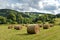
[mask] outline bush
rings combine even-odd
[[[0,16],[0,24],[6,24],[6,18],[2,16]]]
[[[54,21],[52,20],[50,21],[49,22],[49,23],[53,23],[54,25]]]

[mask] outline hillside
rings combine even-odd
[[[38,23],[36,22],[41,21],[43,19],[39,19],[44,15],[50,15],[54,16],[55,15],[42,13],[36,12],[19,12],[14,10],[8,9],[0,9],[0,24],[6,24],[4,23],[12,24],[10,23],[15,24],[17,23],[22,24],[22,23],[25,24],[30,23],[28,24],[33,23]],[[39,23],[40,23],[41,22],[39,22]]]
[[[60,13],[59,13],[55,15],[57,16],[56,17],[60,18]]]

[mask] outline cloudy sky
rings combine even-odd
[[[60,0],[0,0],[0,9],[11,9],[19,11],[21,11],[26,12],[24,11],[31,12],[38,12],[47,13],[51,13],[55,14],[60,13]]]

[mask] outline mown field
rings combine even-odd
[[[53,25],[55,26],[48,29],[46,29],[40,28],[40,32],[37,34],[28,34],[27,32],[27,28],[23,26],[22,30],[9,29],[8,28],[9,25],[5,24],[1,25],[0,26],[0,40],[60,40],[60,26],[58,25]]]

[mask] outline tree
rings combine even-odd
[[[2,16],[0,16],[0,24],[5,24],[6,22],[6,18]]]
[[[15,21],[16,21],[16,17],[15,13],[11,12],[10,12],[7,17],[7,18],[12,20]]]
[[[50,19],[49,23],[53,23],[54,25],[55,17],[56,19],[55,15],[50,15]]]
[[[23,19],[22,15],[18,14],[17,16],[17,20],[16,20],[19,24],[23,24],[24,18]]]

